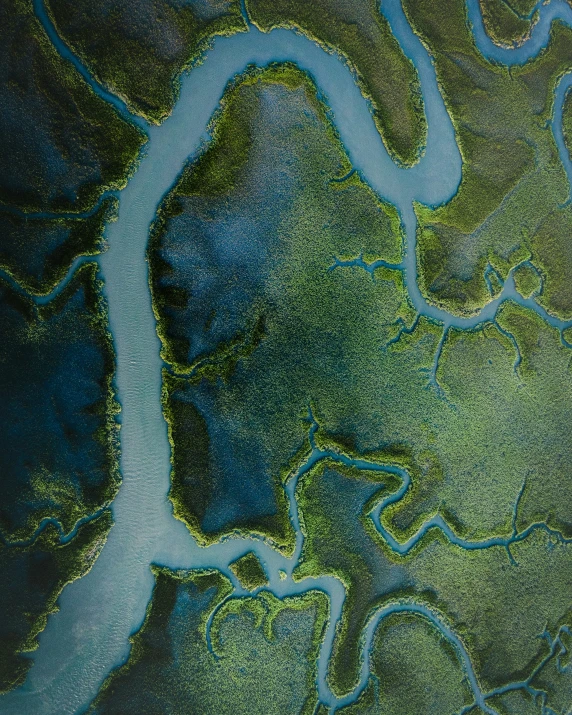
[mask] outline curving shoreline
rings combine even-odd
[[[188,156],[197,154],[207,139],[205,129],[229,80],[247,65],[293,60],[313,77],[331,107],[334,121],[353,165],[379,195],[395,204],[401,213],[407,237],[406,255],[400,266],[416,312],[442,324],[444,339],[449,328],[471,329],[494,318],[502,301],[512,300],[533,309],[561,333],[570,325],[549,315],[531,299],[521,299],[510,276],[500,296],[473,317],[457,317],[426,303],[417,286],[414,201],[434,205],[446,202],[457,190],[461,173],[461,160],[450,119],[440,94],[428,53],[409,27],[398,0],[386,0],[384,11],[405,52],[417,65],[427,113],[429,131],[425,156],[410,170],[398,168],[389,157],[376,130],[369,110],[346,65],[302,36],[283,29],[264,34],[249,26],[249,34],[217,39],[203,64],[184,77],[177,107],[161,127],[150,127],[145,157],[120,197],[119,220],[107,228],[110,250],[99,258],[117,356],[117,389],[123,409],[121,436],[123,485],[112,507],[116,523],[91,574],[66,588],[60,600],[60,612],[50,618],[25,686],[0,699],[0,712],[71,713],[85,709],[110,670],[126,661],[130,647],[127,637],[141,625],[153,585],[149,564],[155,562],[174,568],[215,567],[231,578],[228,563],[253,549],[271,573],[270,589],[280,597],[319,588],[330,596],[331,618],[319,659],[319,689],[321,700],[334,709],[355,700],[367,683],[369,648],[378,621],[395,605],[386,605],[373,617],[364,635],[362,677],[358,688],[339,702],[330,692],[326,682],[327,667],[344,599],[343,585],[331,577],[292,582],[291,574],[303,540],[295,512],[294,479],[287,488],[293,524],[297,527],[297,550],[290,560],[258,539],[232,538],[204,549],[197,546],[182,523],[174,520],[167,496],[170,470],[167,431],[161,411],[161,362],[147,279],[145,256],[149,227],[164,193],[170,188]],[[502,62],[521,63],[538,53],[547,42],[552,19],[564,16],[572,25],[572,9],[560,0],[545,6],[528,42],[513,50],[488,45],[481,37],[477,20],[478,0],[467,0],[477,45],[484,55]],[[572,168],[561,133],[562,103],[572,77],[566,74],[555,93],[554,134],[562,160],[570,178]],[[459,649],[478,704],[488,713],[494,712],[485,703],[462,643],[435,614],[433,622]],[[419,605],[406,608],[433,620]],[[280,581],[278,569],[287,571],[288,580]]]

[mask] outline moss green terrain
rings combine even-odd
[[[552,116],[554,89],[560,77],[572,64],[571,30],[559,22],[553,24],[548,48],[535,59],[520,67],[509,68],[486,61],[476,48],[467,20],[464,0],[406,1],[403,6],[412,25],[434,57],[437,78],[455,127],[457,141],[463,158],[462,180],[457,194],[445,206],[434,208],[416,207],[419,220],[418,249],[421,289],[430,301],[458,314],[473,313],[491,299],[482,273],[489,262],[503,277],[522,260],[529,259],[545,278],[544,288],[539,300],[548,310],[564,318],[572,316],[572,293],[568,278],[572,265],[569,236],[572,218],[572,209],[567,202],[569,189],[567,177],[560,161],[549,122]]]
[[[338,695],[352,690],[357,683],[363,645],[360,638],[364,625],[379,606],[403,602],[426,604],[459,635],[475,668],[477,679],[485,693],[510,683],[546,678],[541,690],[554,690],[554,698],[563,698],[569,687],[567,678],[555,678],[545,663],[551,651],[548,640],[541,635],[546,631],[553,636],[572,619],[570,596],[572,544],[540,527],[512,543],[508,550],[502,545],[470,550],[451,544],[439,530],[430,530],[407,555],[401,556],[391,550],[377,531],[370,513],[395,485],[393,476],[367,470],[346,469],[325,461],[303,476],[297,491],[305,540],[301,562],[294,575],[298,579],[323,573],[339,577],[346,587],[346,599],[329,669],[329,683]],[[401,614],[382,621],[372,647],[371,681],[351,712],[436,712],[456,712],[472,701],[464,684],[459,653],[424,616]],[[408,623],[410,658],[405,647],[392,648],[392,640],[398,637],[390,624],[404,620]]]
[[[246,7],[252,21],[265,32],[275,27],[289,27],[298,29],[330,50],[342,53],[356,73],[362,92],[371,100],[375,121],[387,148],[394,159],[406,165],[414,164],[425,147],[426,123],[417,74],[413,64],[404,54],[375,0],[318,0],[312,3],[301,0],[247,0]]]
[[[450,545],[443,539],[436,539],[411,559],[408,568],[417,591],[424,592],[447,617],[467,647],[482,688],[486,692],[514,681],[524,681],[549,653],[548,641],[541,636],[545,630],[554,635],[560,625],[571,621],[570,580],[572,565],[572,546],[538,529],[525,539],[511,545],[512,564],[504,547],[469,551]]]
[[[566,94],[563,106],[563,115],[562,119],[563,125],[563,132],[564,140],[570,156],[572,157],[572,91],[569,90]]]
[[[488,703],[501,715],[542,715],[542,706],[540,698],[531,693],[521,690],[517,690],[492,698]]]
[[[346,598],[327,677],[336,694],[350,692],[358,680],[364,627],[379,606],[403,601],[427,605],[462,639],[485,695],[512,682],[547,681],[540,688],[555,704],[566,700],[567,679],[555,674],[549,638],[570,621],[572,501],[568,491],[572,380],[569,351],[558,332],[532,310],[508,300],[493,321],[472,330],[453,330],[413,313],[402,278],[402,230],[395,208],[379,200],[354,172],[309,78],[289,64],[249,71],[230,84],[211,128],[213,139],[202,155],[190,162],[160,208],[150,244],[151,287],[164,359],[163,401],[172,449],[171,498],[177,515],[203,545],[235,532],[262,534],[287,553],[294,549],[283,482],[302,469],[296,492],[305,544],[293,578],[333,575],[344,584]],[[553,47],[530,66],[509,73],[480,61],[467,38],[463,9],[459,33],[466,54],[436,55],[437,72],[462,70],[495,98],[498,87],[538,98],[536,120],[524,111],[505,126],[497,112],[487,125],[486,107],[478,111],[483,135],[455,120],[460,141],[473,142],[478,169],[465,156],[464,185],[449,205],[438,210],[418,207],[423,278],[428,235],[442,251],[443,226],[426,222],[437,214],[451,218],[450,246],[454,246],[459,263],[475,256],[482,285],[487,262],[493,291],[513,267],[516,287],[523,297],[535,296],[551,308],[566,294],[547,261],[561,259],[565,234],[550,232],[551,242],[530,234],[530,243],[506,252],[501,243],[515,237],[508,223],[488,228],[485,213],[508,191],[497,220],[539,217],[538,231],[567,214],[554,203],[567,195],[567,183],[549,130],[537,126],[557,77],[557,52]],[[370,682],[352,712],[398,712],[405,688],[410,712],[456,712],[472,702],[459,652],[423,616],[400,616],[383,622],[373,643]],[[489,129],[499,126],[516,137],[526,123],[539,145],[512,143],[510,177],[501,162],[498,183],[486,183],[494,152],[509,151],[506,136],[491,144]],[[495,536],[509,544],[470,549],[453,544],[437,526],[418,538],[424,523],[437,516],[468,546]],[[391,549],[372,521],[374,507],[390,497],[379,518],[387,533],[409,549],[402,556]],[[494,696],[507,708],[529,707],[524,687]],[[400,476],[366,468],[367,462],[407,471],[411,486],[398,499]],[[472,254],[451,227],[454,221],[473,228],[476,248]],[[308,472],[302,468],[316,448],[323,456]],[[471,94],[454,112],[478,110]],[[564,42],[567,31],[555,24],[552,42]],[[366,461],[359,469],[347,466],[347,457]],[[480,225],[465,209],[483,214]],[[450,27],[459,20],[452,3]],[[482,248],[494,236],[496,249]],[[430,13],[422,3],[413,14]]]
[[[554,656],[540,666],[531,681],[531,686],[537,690],[540,694],[537,698],[547,710],[548,708],[557,713],[566,713],[572,701],[572,669],[570,665],[570,653],[572,644],[571,629],[565,627],[560,629],[558,634],[551,632],[544,633],[542,638],[553,647]],[[508,709],[508,715],[513,715]]]
[[[173,450],[172,496],[176,513],[204,543],[240,527],[264,533],[285,546],[293,544],[280,480],[309,454],[307,417],[310,406],[320,427],[318,438],[353,454],[377,453],[408,468],[414,481],[407,495],[384,513],[384,523],[401,541],[414,534],[426,518],[439,512],[461,536],[478,540],[494,534],[510,537],[516,499],[526,484],[518,508],[518,530],[540,520],[570,536],[572,506],[563,487],[569,475],[569,355],[558,334],[531,311],[506,303],[496,322],[473,332],[451,331],[446,338],[438,366],[434,363],[443,328],[423,319],[396,341],[401,326],[414,324],[399,270],[335,265],[334,257],[399,260],[399,231],[388,232],[391,209],[379,203],[357,178],[332,184],[330,178],[348,171],[333,135],[322,129],[325,144],[311,124],[293,129],[306,137],[303,185],[283,208],[281,196],[287,194],[271,173],[286,145],[289,156],[296,156],[280,115],[264,116],[265,143],[256,142],[257,93],[282,96],[307,102],[309,87],[301,74],[278,68],[262,75],[255,75],[231,89],[215,129],[215,142],[195,164],[189,166],[165,203],[154,233],[151,257],[153,291],[165,358],[180,376],[164,375],[164,400]],[[252,112],[250,130],[230,132],[233,120],[245,121]],[[226,246],[231,268],[211,257]],[[290,158],[286,175],[294,181],[298,164]],[[340,157],[328,172],[319,164],[329,157]]]
[[[60,543],[60,535],[52,524],[48,525],[30,545],[0,545],[0,597],[2,604],[0,611],[0,694],[22,683],[32,662],[25,654],[36,649],[38,645],[36,637],[45,627],[48,615],[58,610],[56,605],[57,599],[65,585],[85,575],[90,569],[104,544],[112,522],[110,511],[105,511],[102,515],[80,527],[76,535],[65,543]]]
[[[292,478],[304,545],[292,574],[298,591],[322,576],[337,578],[346,592],[326,678],[335,695],[347,694],[357,685],[364,656],[364,634],[380,607],[421,604],[460,638],[488,704],[500,715],[568,715],[572,698],[572,471],[571,332],[552,327],[530,308],[506,300],[493,320],[470,330],[449,329],[414,312],[403,280],[403,229],[397,209],[377,196],[351,165],[328,108],[308,75],[291,64],[273,64],[233,78],[209,127],[212,140],[188,161],[158,210],[149,245],[150,286],[163,359],[162,402],[171,448],[171,499],[175,513],[202,547],[235,536],[261,537],[284,554],[294,553],[295,537],[285,485]],[[83,264],[48,304],[31,298],[54,290],[77,258],[105,250],[104,228],[117,214],[115,191],[126,183],[146,137],[97,96],[51,45],[27,0],[12,0],[0,12],[7,41],[0,46],[0,124],[7,138],[0,152],[0,468],[0,693],[22,684],[32,660],[27,658],[66,584],[90,570],[111,528],[109,505],[119,487],[114,354],[96,263]],[[474,45],[463,0],[403,0],[408,19],[431,54],[462,154],[464,174],[457,194],[443,207],[417,206],[419,283],[428,300],[456,314],[471,315],[498,294],[509,273],[520,296],[563,318],[572,318],[572,217],[568,181],[550,127],[555,86],[572,65],[571,30],[555,21],[547,49],[523,67],[508,68],[485,60]],[[267,590],[270,561],[242,551],[229,567],[244,591],[234,592],[231,580],[216,570],[174,571],[154,565],[155,589],[126,664],[110,673],[90,713],[325,715],[317,699],[318,657],[331,613],[327,597],[320,589],[280,599]],[[153,123],[165,119],[177,98],[179,73],[199,60],[213,37],[246,29],[238,0],[144,0],[136,2],[49,0],[47,9],[63,39],[99,81]],[[375,121],[390,153],[401,164],[413,164],[422,152],[426,127],[417,76],[375,3],[365,0],[246,0],[247,15],[264,31],[280,26],[294,27],[347,59],[373,108]],[[425,615],[401,611],[381,620],[374,631],[365,690],[342,714],[424,715],[485,714],[475,704],[461,648]],[[485,26],[497,44],[520,43],[531,28],[529,0],[481,0]],[[572,147],[572,99],[564,102],[564,140]]]
[[[300,562],[293,576],[299,581],[308,576],[325,575],[339,577],[346,589],[342,623],[338,631],[329,672],[330,684],[338,695],[351,691],[358,680],[357,668],[360,658],[360,636],[373,609],[392,593],[407,588],[408,578],[404,569],[392,562],[379,547],[378,539],[368,514],[369,508],[385,493],[395,491],[398,485],[398,479],[388,474],[367,472],[346,468],[325,461],[320,463],[304,476],[297,487],[296,496],[301,514],[301,525],[305,540]]]
[[[229,565],[231,569],[238,579],[242,586],[251,591],[268,584],[268,577],[262,565],[254,552],[249,552]]]
[[[412,535],[428,514],[441,513],[459,535],[472,539],[482,539],[493,534],[510,535],[518,495],[522,491],[516,516],[516,525],[519,531],[534,522],[545,521],[568,536],[572,535],[571,508],[564,486],[570,476],[566,455],[571,446],[564,426],[570,417],[568,398],[571,375],[568,350],[562,345],[558,331],[545,324],[534,312],[506,302],[499,313],[496,325],[488,324],[478,331],[451,331],[444,345],[436,376],[446,398],[440,400],[402,381],[408,373],[398,375],[392,396],[404,415],[401,421],[398,409],[386,412],[385,422],[399,427],[393,439],[411,446],[417,465],[426,469],[418,477],[412,472],[413,486],[404,498],[386,511],[384,517],[388,528]],[[403,349],[420,348],[423,331],[421,322],[418,330],[401,340]],[[407,354],[401,354],[401,367],[406,366]]]
[[[533,11],[536,4],[536,0],[479,0],[484,24],[488,34],[495,43],[501,46],[510,47],[521,44],[529,37],[535,21]]]
[[[542,291],[542,278],[538,271],[530,264],[525,263],[520,265],[513,271],[513,275],[516,289],[523,297],[527,299],[537,295]]]
[[[264,591],[255,597],[226,599],[232,590],[230,582],[217,571],[171,572],[165,569],[155,568],[155,590],[142,628],[133,638],[133,649],[128,663],[109,677],[89,712],[98,714],[134,712],[149,713],[174,713],[191,712],[206,715],[225,713],[241,715],[282,715],[286,713],[313,713],[317,703],[315,680],[318,649],[327,616],[327,598],[319,591],[281,600]],[[212,625],[208,617],[214,610]]]
[[[135,3],[111,0],[47,0],[49,11],[61,36],[92,71],[95,77],[113,92],[124,98],[131,110],[156,123],[162,121],[170,112],[178,96],[178,79],[183,70],[198,61],[212,39],[218,35],[229,35],[247,29],[241,14],[239,0],[140,0]]]

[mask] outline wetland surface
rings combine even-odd
[[[459,669],[449,676],[466,682],[451,701],[458,710],[501,714],[498,698],[536,687],[530,683],[565,637],[565,623],[554,619],[548,603],[567,611],[566,595],[550,588],[550,570],[542,573],[546,589],[534,593],[539,616],[531,626],[530,641],[552,623],[545,655],[526,651],[528,670],[507,650],[502,682],[496,682],[498,663],[487,654],[502,642],[503,633],[472,633],[469,648],[450,617],[474,618],[470,604],[449,594],[449,612],[415,595],[437,588],[429,576],[436,563],[469,593],[474,586],[460,559],[471,551],[472,572],[502,584],[500,572],[522,559],[531,575],[540,567],[545,542],[554,542],[554,570],[570,574],[570,508],[533,508],[535,483],[544,475],[532,457],[526,470],[517,459],[510,489],[482,497],[484,519],[458,516],[471,511],[451,485],[445,496],[460,520],[435,508],[435,496],[419,495],[411,486],[427,467],[424,456],[434,447],[446,468],[459,469],[460,460],[435,438],[403,432],[428,449],[411,457],[383,452],[364,428],[359,450],[337,441],[318,405],[308,404],[305,420],[296,412],[301,435],[290,476],[281,489],[287,528],[280,536],[258,524],[254,535],[239,532],[240,522],[225,539],[199,544],[204,533],[223,533],[227,523],[204,527],[194,540],[185,522],[175,519],[170,500],[171,446],[162,407],[163,369],[178,366],[161,351],[148,276],[149,233],[165,196],[174,190],[189,159],[192,167],[213,148],[211,121],[230,81],[251,65],[261,68],[273,63],[292,63],[314,83],[325,113],[318,123],[335,127],[340,154],[338,180],[354,170],[385,204],[398,212],[397,256],[354,243],[328,258],[322,270],[338,281],[349,271],[365,296],[380,281],[392,286],[380,303],[405,305],[386,318],[396,329],[385,336],[391,355],[410,345],[415,357],[402,379],[419,380],[418,393],[446,437],[465,418],[476,443],[481,435],[468,410],[488,391],[509,396],[499,401],[504,423],[521,420],[517,427],[533,435],[533,421],[541,414],[547,426],[534,445],[561,449],[548,467],[547,488],[558,495],[558,475],[570,447],[556,423],[566,424],[566,406],[550,399],[560,388],[568,395],[569,319],[538,304],[534,286],[524,298],[513,266],[504,274],[487,264],[482,279],[492,296],[478,311],[452,312],[428,300],[419,287],[416,204],[437,208],[455,196],[462,179],[462,158],[429,52],[411,27],[399,0],[385,0],[382,11],[398,43],[417,70],[427,124],[427,136],[422,156],[412,168],[397,166],[384,146],[369,106],[346,63],[302,35],[283,28],[263,33],[249,22],[247,32],[216,39],[200,64],[181,77],[180,95],[170,116],[159,126],[145,126],[148,139],[134,174],[118,195],[118,217],[104,232],[109,248],[98,259],[116,357],[115,385],[121,408],[120,453],[121,487],[111,506],[114,522],[104,547],[88,574],[63,589],[58,612],[50,616],[24,685],[0,698],[0,713],[82,713],[94,701],[106,677],[129,659],[132,635],[141,629],[151,597],[179,599],[196,619],[214,603],[239,597],[265,600],[259,591],[252,597],[230,566],[248,552],[256,554],[269,580],[265,588],[281,600],[308,593],[302,607],[278,610],[278,631],[284,634],[284,648],[310,655],[300,657],[298,678],[317,681],[317,694],[308,712],[318,712],[318,701],[327,708],[363,712],[380,705],[369,676],[377,664],[376,626],[385,619],[418,614],[427,630],[427,650],[434,630],[450,645]],[[325,556],[318,553],[311,525],[325,523],[319,507],[345,488],[355,513],[346,529],[356,555],[364,554],[366,573],[382,574],[362,603],[355,594],[364,572]],[[569,6],[556,0],[543,7],[530,39],[514,50],[497,47],[486,37],[476,0],[467,2],[478,51],[502,65],[523,63],[546,47],[554,18],[572,19]],[[562,108],[572,80],[568,74],[558,79],[549,133],[563,168],[572,168],[562,132]],[[332,668],[331,661],[340,647],[336,627],[345,618],[354,640],[355,662]],[[475,365],[471,380],[493,364],[502,366],[490,379],[475,379],[476,389],[463,404],[463,371],[447,373],[448,364]],[[126,698],[138,682],[116,685],[112,682],[94,706],[94,712],[125,712],[111,694]],[[199,577],[152,573],[152,563],[178,572],[189,569],[219,570],[215,592],[198,585]],[[250,266],[256,279],[263,275],[262,254],[266,246],[247,246],[253,253],[240,266]],[[410,494],[421,508],[416,515],[391,511]],[[151,606],[141,638],[148,637],[155,623]],[[547,353],[526,352],[528,335]],[[237,613],[238,629],[252,629],[247,615]],[[208,621],[206,626],[224,638],[224,624]],[[203,210],[212,222],[215,205],[207,197]],[[324,615],[320,592],[328,595],[329,620]],[[59,51],[68,52],[56,32],[50,34]],[[344,532],[342,503],[339,520],[330,529]],[[360,618],[347,622],[348,602]],[[402,405],[404,424],[415,406]],[[411,561],[402,567],[398,559],[412,553]],[[294,254],[302,272],[307,259]],[[389,428],[383,444],[395,442]],[[353,530],[364,514],[367,526]],[[507,431],[503,444],[518,440]],[[299,711],[300,703],[279,706]],[[471,451],[461,441],[454,449]],[[190,643],[169,646],[184,651]],[[415,560],[426,544],[427,555]],[[174,623],[181,614],[172,606]]]

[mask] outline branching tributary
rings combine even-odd
[[[331,107],[338,131],[353,165],[379,195],[399,208],[407,238],[404,261],[395,267],[403,272],[410,298],[419,316],[425,316],[443,326],[443,343],[451,328],[470,329],[494,319],[501,302],[511,299],[533,310],[561,332],[569,325],[549,315],[532,299],[522,299],[509,276],[500,295],[475,316],[461,318],[427,303],[418,288],[416,260],[416,222],[413,201],[436,206],[453,197],[461,180],[461,161],[454,130],[437,85],[434,69],[427,51],[411,29],[398,0],[385,0],[382,9],[405,53],[412,59],[419,73],[428,124],[426,153],[414,167],[406,170],[395,165],[384,148],[367,105],[345,63],[299,34],[283,29],[264,34],[250,25],[248,33],[217,39],[201,65],[182,78],[180,97],[171,116],[160,127],[148,126],[138,118],[132,117],[149,135],[139,167],[119,197],[119,218],[107,228],[108,251],[99,257],[117,359],[116,387],[121,405],[121,469],[124,482],[112,506],[115,522],[106,544],[89,575],[65,588],[59,601],[60,611],[50,617],[25,685],[0,699],[2,713],[75,713],[86,708],[111,670],[125,662],[130,650],[129,636],[140,627],[154,586],[149,564],[158,563],[177,569],[218,568],[235,583],[235,597],[245,594],[228,565],[249,550],[255,551],[269,572],[269,589],[280,598],[320,588],[330,597],[331,616],[319,659],[318,687],[321,701],[333,710],[355,700],[368,682],[370,644],[378,622],[393,613],[415,613],[431,622],[456,649],[478,706],[486,713],[495,713],[485,700],[496,693],[483,694],[465,646],[441,614],[413,601],[389,602],[372,614],[362,637],[362,665],[359,686],[344,698],[337,699],[327,686],[327,669],[345,597],[344,585],[333,576],[292,581],[292,573],[304,545],[295,496],[296,482],[320,459],[332,459],[363,469],[397,474],[404,482],[399,490],[379,503],[370,514],[381,537],[395,553],[404,555],[431,529],[440,529],[451,542],[468,549],[504,546],[510,558],[510,544],[545,526],[537,523],[518,535],[515,525],[511,537],[472,542],[458,538],[442,518],[434,515],[404,545],[396,540],[379,522],[382,510],[403,497],[410,484],[410,475],[396,467],[348,458],[313,447],[308,461],[286,484],[292,523],[296,531],[296,553],[289,559],[259,538],[231,538],[203,549],[194,542],[185,526],[174,518],[167,494],[169,490],[170,450],[160,402],[162,362],[149,291],[146,256],[149,229],[161,199],[172,186],[189,156],[195,155],[209,138],[205,131],[229,80],[248,66],[288,61],[309,72]],[[483,27],[478,0],[466,0],[477,44],[483,55],[506,64],[523,63],[546,45],[552,20],[558,16],[572,26],[572,11],[566,3],[556,0],[540,8],[540,17],[528,41],[516,49],[499,48],[490,41]],[[41,3],[35,0],[36,12],[61,55],[72,61],[92,87],[126,117],[129,113],[124,103],[99,86],[60,39]],[[552,129],[561,159],[570,179],[572,170],[562,135],[562,103],[572,80],[570,74],[562,79],[556,91]],[[529,679],[503,689],[530,688]],[[550,644],[550,657],[557,655],[558,635]],[[430,379],[435,382],[440,347]],[[357,256],[353,264],[372,269]]]

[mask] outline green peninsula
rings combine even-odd
[[[85,575],[91,568],[104,544],[112,523],[110,511],[104,511],[102,515],[80,527],[72,539],[60,544],[60,534],[51,523],[28,545],[0,544],[0,598],[2,605],[0,612],[0,694],[22,684],[33,661],[25,655],[38,647],[37,636],[45,627],[48,615],[58,610],[56,602],[65,585]]]
[[[534,10],[537,4],[536,0],[479,0],[479,3],[487,33],[494,42],[500,46],[507,47],[513,47],[521,44],[529,38],[537,18],[537,14]]]

